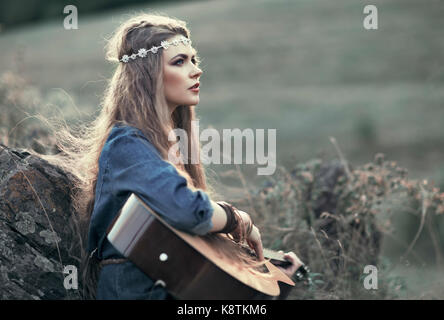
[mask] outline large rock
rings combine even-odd
[[[72,266],[69,273],[63,274],[64,267],[70,265],[75,266],[78,270],[80,264],[79,255],[81,243],[80,237],[73,219],[73,211],[71,206],[70,179],[65,173],[38,157],[32,155],[25,151],[19,151],[0,145],[0,275],[1,299],[76,299],[80,298],[79,290],[72,289],[74,272]],[[71,290],[64,287],[65,276],[68,279],[66,283],[71,286]]]

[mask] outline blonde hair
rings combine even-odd
[[[177,141],[169,141],[168,134],[174,129],[184,129],[188,135],[188,148],[201,144],[192,129],[192,121],[196,120],[195,106],[180,105],[171,113],[166,102],[163,90],[162,54],[149,54],[144,58],[135,60],[130,63],[118,63],[115,71],[107,86],[101,103],[102,107],[99,116],[88,126],[83,125],[75,129],[76,134],[69,133],[65,130],[57,130],[58,139],[58,146],[63,152],[63,156],[59,158],[58,164],[64,167],[75,177],[74,205],[76,209],[85,219],[89,219],[94,205],[95,189],[98,173],[98,160],[102,149],[113,127],[117,124],[125,124],[138,128],[159,152],[162,158],[175,166],[179,173],[185,177],[190,188],[194,190],[199,189],[206,191],[210,196],[217,193],[207,185],[204,166],[200,163],[191,163],[191,151],[186,162],[173,163],[168,160],[168,151]],[[107,43],[106,48],[106,57],[108,61],[117,62],[123,55],[135,52],[140,48],[149,48],[176,35],[182,35],[189,38],[190,34],[185,22],[164,16],[148,14],[137,14],[119,26]],[[200,152],[200,147],[195,151]]]

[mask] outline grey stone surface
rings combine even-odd
[[[63,269],[67,265],[74,265],[79,269],[80,238],[75,230],[71,202],[71,183],[69,177],[62,171],[40,158],[23,151],[12,149],[0,144],[0,295],[0,299],[79,299],[80,295],[77,290],[65,289]]]

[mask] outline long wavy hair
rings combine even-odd
[[[145,58],[133,60],[129,63],[118,63],[114,73],[107,86],[101,104],[101,111],[97,118],[88,125],[83,125],[72,130],[56,130],[58,147],[62,152],[54,157],[47,157],[70,172],[74,178],[73,201],[75,209],[81,219],[82,238],[87,239],[85,237],[94,205],[95,191],[99,169],[98,162],[101,151],[113,127],[117,124],[126,124],[140,129],[159,152],[163,159],[175,166],[179,173],[187,179],[189,189],[202,189],[212,198],[219,196],[206,182],[205,169],[201,163],[192,163],[191,156],[194,152],[200,153],[200,143],[192,127],[192,121],[196,120],[195,105],[180,105],[171,113],[166,102],[163,85],[163,54],[148,54]],[[117,62],[124,55],[130,55],[141,48],[149,48],[177,35],[182,35],[190,39],[190,33],[185,22],[162,15],[143,14],[133,16],[119,26],[106,44],[106,57],[108,61]],[[168,150],[178,141],[169,139],[169,133],[174,129],[184,129],[189,137],[188,142],[188,161],[173,163],[168,160]],[[207,235],[208,241],[230,256],[237,255],[239,263],[254,264],[250,256],[240,252],[236,244],[217,234]],[[98,269],[90,270],[91,264],[90,258],[83,249],[83,270],[84,290],[88,297],[94,297],[94,291],[97,281]],[[192,150],[193,146],[199,146],[197,150]]]

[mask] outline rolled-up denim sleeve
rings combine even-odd
[[[209,232],[213,226],[211,221],[213,210],[208,194],[199,189],[194,191],[189,188],[186,180],[176,169],[172,164],[162,159],[158,151],[147,139],[136,134],[129,134],[118,137],[111,142],[109,150],[108,171],[113,192],[117,196],[131,192],[139,196],[148,206],[154,210],[168,223],[175,228],[194,234],[203,235]]]

